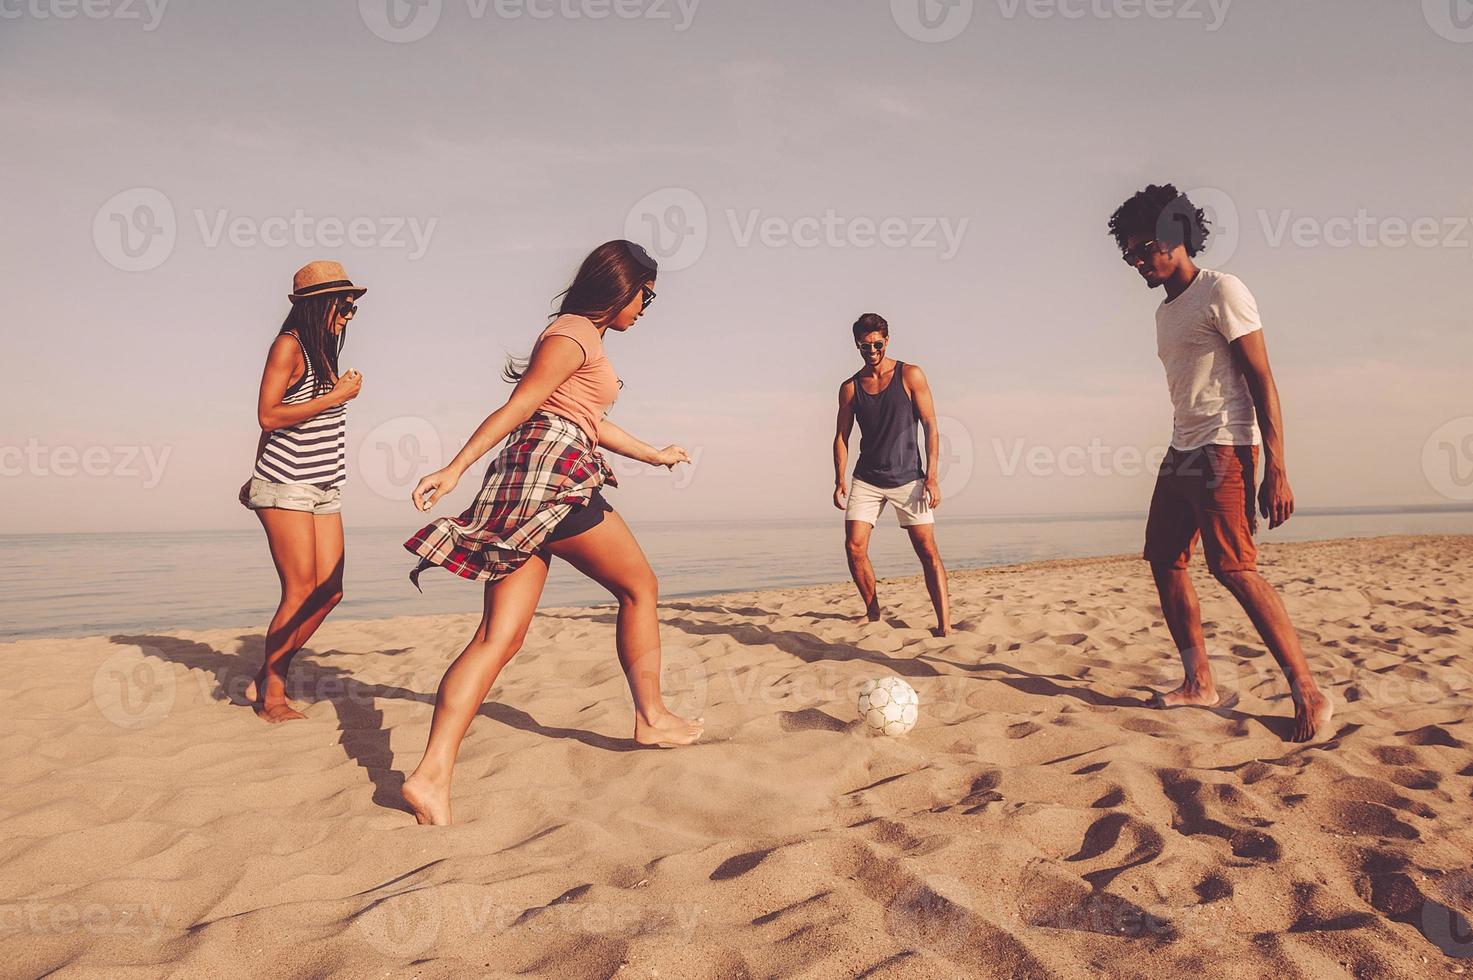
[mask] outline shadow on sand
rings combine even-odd
[[[287,691],[292,699],[310,704],[330,702],[336,714],[340,742],[348,758],[362,768],[374,786],[373,803],[386,808],[408,811],[400,796],[405,774],[395,770],[383,711],[376,705],[380,699],[412,701],[433,707],[435,695],[392,684],[370,684],[357,680],[346,670],[317,662],[310,647],[302,649],[293,661]],[[243,692],[254,678],[264,653],[265,635],[242,635],[239,654],[226,654],[205,643],[170,636],[120,634],[109,637],[114,644],[140,647],[144,653],[213,676],[214,686],[211,697],[251,710]],[[486,702],[477,714],[506,726],[545,737],[571,739],[600,750],[618,752],[639,750],[633,739],[619,739],[581,730],[543,725],[525,711],[496,702]],[[392,657],[405,653],[411,648],[378,651],[374,656]]]

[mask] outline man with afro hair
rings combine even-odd
[[[1143,558],[1150,562],[1167,624],[1184,665],[1185,679],[1177,689],[1156,696],[1162,706],[1215,705],[1219,699],[1206,652],[1198,598],[1187,569],[1194,543],[1200,537],[1210,573],[1239,601],[1290,682],[1295,711],[1290,740],[1303,743],[1325,729],[1333,713],[1331,700],[1316,687],[1287,611],[1275,590],[1257,571],[1254,535],[1259,510],[1274,529],[1292,516],[1294,501],[1287,474],[1282,413],[1254,297],[1237,277],[1194,264],[1210,233],[1205,214],[1171,184],[1150,185],[1127,200],[1111,216],[1108,227],[1123,257],[1151,289],[1162,288],[1165,296],[1156,313],[1158,354],[1165,367],[1174,416],[1172,443],[1163,461],[1150,507]],[[1254,507],[1259,446],[1263,446],[1265,469]]]

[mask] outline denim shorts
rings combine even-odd
[[[253,477],[240,490],[239,501],[251,511],[271,508],[324,515],[341,513],[341,487],[325,489],[309,484],[284,484]]]

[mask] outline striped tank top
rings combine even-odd
[[[325,490],[340,486],[346,476],[345,441],[347,407],[345,403],[327,409],[299,423],[271,431],[257,459],[254,476],[267,481],[285,484],[310,484]],[[311,362],[303,345],[302,350],[305,367],[304,375],[285,392],[282,404],[299,404],[314,398],[315,376]],[[301,340],[292,334],[300,346]]]

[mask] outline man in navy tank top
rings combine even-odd
[[[867,554],[870,535],[886,505],[892,505],[920,560],[937,621],[933,634],[944,637],[950,630],[947,575],[934,538],[934,511],[942,499],[936,475],[939,439],[932,393],[920,367],[888,358],[889,328],[884,317],[867,312],[853,324],[853,337],[865,366],[841,384],[834,456],[836,483],[833,498],[836,508],[845,510],[847,561],[870,621],[879,621],[881,614],[874,571]],[[852,486],[846,486],[849,435],[857,419],[861,434],[860,456],[853,472]],[[917,437],[918,425],[924,429],[926,446],[924,465]]]

